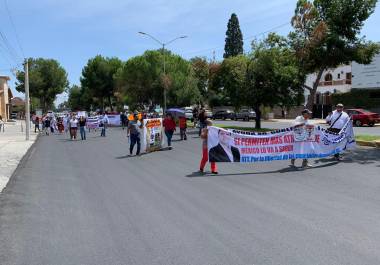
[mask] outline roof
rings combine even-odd
[[[8,76],[0,76],[0,79],[4,79],[8,81],[10,80],[10,77]]]

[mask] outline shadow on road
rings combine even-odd
[[[378,162],[380,162],[380,150],[375,148],[358,148],[356,149],[351,151],[343,155],[343,160],[338,163],[351,163],[366,164],[370,164]],[[317,163],[334,161],[334,158],[330,157],[332,158],[327,158],[319,159],[315,161]]]
[[[328,167],[333,166],[339,163],[340,162],[334,161],[332,162],[315,166],[311,168],[304,169],[300,167],[289,167],[278,170],[269,171],[261,172],[250,172],[234,173],[216,174],[218,175],[212,174],[210,173],[212,172],[199,173],[201,172],[194,172],[191,174],[185,176],[185,177],[192,178],[200,177],[219,176],[236,176],[253,175],[257,175],[264,174],[262,175],[269,174],[283,173],[294,172],[302,172],[306,170],[311,170]]]

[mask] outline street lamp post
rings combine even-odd
[[[164,78],[166,78],[166,65],[165,50],[165,46],[166,46],[179,39],[183,39],[188,37],[185,35],[177,37],[167,42],[162,42],[153,36],[147,33],[142,32],[138,32],[138,33],[149,37],[161,45],[162,46],[163,62],[163,70]],[[166,88],[164,86],[164,113],[166,112],[167,106]]]

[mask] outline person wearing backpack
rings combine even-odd
[[[340,103],[336,105],[336,110],[331,113],[326,119],[327,124],[331,125],[328,129],[328,131],[335,133],[339,133],[346,124],[350,119],[349,115],[345,112],[344,111],[344,105]],[[338,153],[334,155],[334,156],[337,161],[341,161],[342,159],[340,153]]]

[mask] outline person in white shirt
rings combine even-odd
[[[336,110],[331,113],[326,119],[327,124],[329,124],[329,126],[328,130],[334,133],[339,133],[342,129],[347,123],[350,119],[350,116],[345,112],[344,111],[344,105],[340,103],[336,105]],[[338,153],[334,155],[335,159],[339,161],[341,160],[341,157],[339,153]]]
[[[102,137],[106,137],[106,128],[109,121],[108,116],[107,117],[106,113],[102,113],[104,114],[100,117],[99,126],[100,128],[101,126],[101,135]]]
[[[76,115],[72,115],[72,117],[69,121],[70,133],[70,139],[73,140],[75,139],[76,140],[78,125],[78,118],[77,120]]]
[[[310,110],[306,109],[305,109],[300,113],[303,114],[299,116],[294,120],[294,124],[296,128],[297,127],[308,125],[313,125],[313,123],[310,119],[310,117],[312,113]],[[308,159],[303,159],[302,166],[302,168],[309,168],[313,166],[309,164]],[[295,167],[295,160],[297,159],[291,159],[291,166],[294,167]]]

